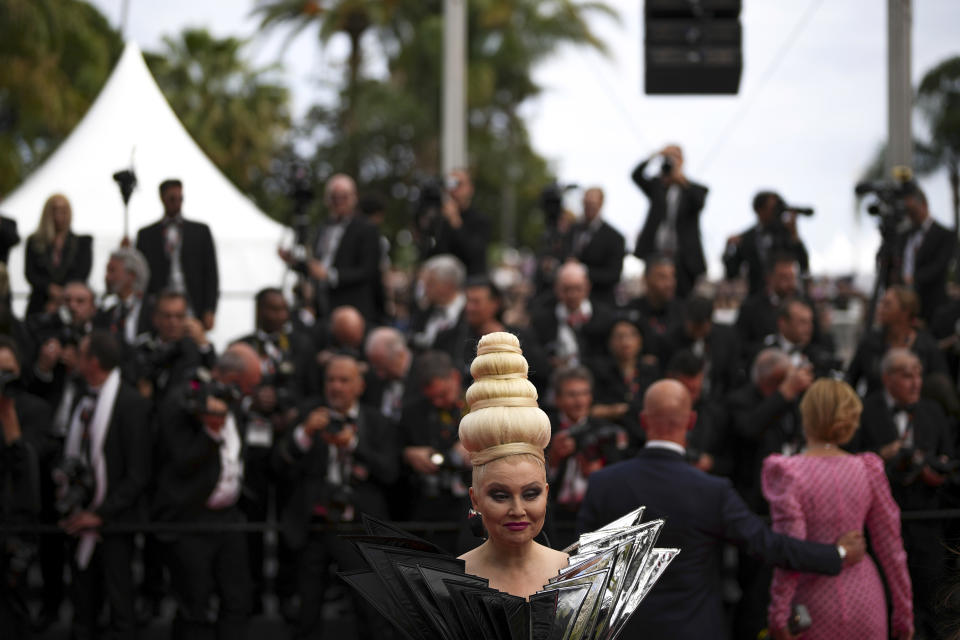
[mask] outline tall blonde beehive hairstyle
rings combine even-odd
[[[479,340],[476,357],[472,362],[470,371],[474,381],[465,394],[470,411],[462,418],[459,429],[460,441],[470,454],[473,467],[473,484],[478,487],[485,464],[509,456],[524,456],[544,466],[544,448],[549,444],[551,432],[549,419],[537,404],[537,390],[527,378],[528,365],[515,335],[504,332],[486,334]]]

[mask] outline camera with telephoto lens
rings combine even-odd
[[[952,485],[960,485],[960,460],[943,460],[938,456],[927,453],[914,447],[901,447],[893,458],[888,463],[895,473],[900,483],[907,485],[915,483],[921,475],[925,467],[929,467],[932,471],[945,477],[947,482]]]
[[[570,427],[565,433],[571,437],[575,442],[577,453],[583,456],[586,460],[591,461],[601,460],[605,458],[605,452],[620,448],[618,440],[623,432],[622,427],[607,424],[601,425],[595,425],[588,421]]]
[[[239,401],[243,394],[233,385],[227,384],[214,379],[208,369],[200,368],[187,383],[187,389],[182,401],[182,406],[185,412],[198,417],[209,414],[207,407],[207,400],[211,397],[219,399],[229,406]]]
[[[56,498],[54,505],[57,513],[64,517],[87,507],[93,499],[95,487],[95,479],[92,468],[81,458],[73,457],[66,457],[52,471],[53,482],[56,488],[55,492]]]
[[[902,221],[907,218],[907,213],[904,198],[915,193],[918,188],[917,183],[913,180],[912,171],[906,167],[896,167],[894,171],[894,178],[890,180],[865,181],[858,183],[855,187],[855,194],[859,197],[870,195],[874,197],[867,207],[868,213],[879,218],[881,234],[885,237],[891,237],[895,235]]]
[[[810,217],[814,215],[814,209],[811,207],[805,207],[787,204],[782,198],[777,197],[774,207],[774,214],[778,219],[785,220],[792,214]]]

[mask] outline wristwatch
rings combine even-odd
[[[847,551],[845,547],[841,545],[837,545],[836,549],[837,548],[841,561],[845,560],[847,556]]]

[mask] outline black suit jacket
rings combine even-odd
[[[629,621],[623,637],[650,640],[724,639],[728,636],[721,595],[721,551],[726,544],[736,544],[749,554],[770,564],[786,568],[837,575],[842,565],[835,546],[801,541],[773,533],[767,524],[749,510],[726,479],[708,475],[687,464],[678,453],[662,449],[644,449],[633,459],[598,471],[591,475],[587,492],[578,517],[578,532],[594,530],[642,505],[646,506],[645,520],[661,518],[666,520],[657,546],[680,548],[680,552]]]
[[[88,235],[76,235],[69,231],[66,238],[59,264],[55,266],[52,261],[52,253],[49,247],[44,251],[40,250],[33,237],[28,238],[25,259],[25,276],[31,286],[31,290],[26,315],[42,312],[48,298],[48,288],[50,284],[63,285],[71,281],[87,282],[92,264],[92,237]]]
[[[125,328],[121,323],[125,320],[120,302],[117,302],[109,307],[99,309],[95,315],[92,322],[95,328],[105,329],[119,337],[122,342],[126,343]],[[150,300],[144,299],[141,303],[136,321],[136,336],[153,331],[152,321],[153,307]]]
[[[592,304],[593,311],[590,319],[575,332],[579,346],[579,358],[581,363],[600,357],[607,352],[607,342],[611,329],[617,318],[614,309],[598,302]],[[556,315],[556,300],[550,297],[532,314],[531,325],[537,339],[544,349],[548,357],[554,354],[557,340],[559,325]]]
[[[209,228],[206,224],[183,219],[180,255],[188,300],[195,315],[200,318],[205,312],[216,312],[219,295],[219,280],[216,251],[212,235]],[[143,254],[150,268],[150,278],[147,290],[147,294],[156,294],[167,287],[170,271],[170,259],[165,250],[164,225],[162,220],[138,230],[136,248]]]
[[[455,230],[444,217],[441,221],[439,232],[436,237],[436,241],[426,257],[443,254],[451,254],[457,257],[464,265],[469,276],[486,274],[487,268],[487,250],[490,233],[490,222],[487,216],[471,207],[461,212],[462,226]]]
[[[18,232],[16,220],[5,216],[0,216],[0,262],[7,263],[10,249],[20,242],[20,237]]]
[[[768,507],[762,495],[760,480],[763,460],[772,453],[782,453],[785,443],[798,448],[804,441],[802,426],[797,401],[789,402],[778,390],[766,398],[754,384],[750,383],[731,393],[725,400],[729,419],[729,439],[732,456],[734,485],[752,510],[767,513]]]
[[[304,452],[299,449],[292,432],[278,444],[273,457],[275,468],[287,477],[293,490],[282,515],[283,531],[291,548],[297,549],[305,544],[315,505],[322,503],[326,492],[329,461],[329,449],[319,433],[314,434],[311,448]],[[365,513],[382,518],[387,516],[387,505],[384,490],[397,480],[399,467],[399,452],[395,428],[376,409],[360,405],[357,429],[357,447],[352,453],[354,464],[365,468],[369,476],[363,480],[352,478],[349,483],[353,491],[352,503],[358,514]],[[321,405],[314,403],[310,410]]]
[[[931,323],[937,310],[946,300],[946,285],[948,266],[957,248],[957,238],[956,233],[947,229],[934,220],[924,236],[916,256],[912,287],[916,290],[921,302],[920,315],[927,323]],[[908,236],[912,232],[908,231],[899,236],[899,251],[895,261],[902,270],[902,255]],[[902,281],[902,271],[897,275],[899,277],[893,281]]]
[[[739,340],[736,332],[732,327],[714,323],[710,334],[705,338],[706,384],[703,395],[713,398],[721,398],[741,384],[745,378],[741,365]],[[661,344],[663,349],[659,355],[660,367],[665,368],[673,354],[682,349],[689,349],[694,345],[693,341],[686,332],[682,323],[674,326]]]
[[[604,220],[590,236],[589,240],[574,256],[586,266],[591,284],[591,299],[611,306],[615,304],[615,289],[620,280],[625,250],[625,241],[622,235]],[[575,246],[581,234],[587,232],[588,226],[580,222],[572,229],[572,236]]]
[[[198,418],[188,412],[183,406],[188,384],[180,384],[171,390],[159,409],[156,457],[157,461],[157,488],[152,507],[157,520],[187,522],[199,519],[207,512],[206,502],[217,485],[221,471],[220,444],[209,435]],[[234,416],[241,443],[240,460],[244,458],[246,426],[244,412],[232,406],[231,412]]]
[[[331,265],[337,272],[336,284],[329,284],[327,292],[326,309],[320,310],[325,313],[339,306],[354,306],[368,321],[376,318],[376,287],[382,287],[380,267],[381,252],[379,230],[361,214],[354,214],[345,227]],[[314,242],[316,259],[324,259],[318,243],[323,236],[323,227],[321,227]]]
[[[106,465],[107,479],[107,491],[103,503],[95,510],[105,523],[116,521],[132,521],[139,518],[141,501],[143,494],[151,475],[150,461],[151,437],[148,418],[149,404],[131,385],[121,382],[117,395],[108,432],[103,444],[103,454]]]
[[[677,267],[678,287],[683,280],[691,285],[695,279],[706,271],[706,266],[700,233],[699,218],[703,208],[708,191],[707,187],[690,181],[687,186],[682,188],[676,219],[677,249],[675,260]],[[637,239],[635,255],[642,260],[657,252],[656,234],[666,215],[666,203],[667,187],[659,176],[645,177],[644,172],[649,160],[638,165],[631,175],[634,182],[644,193],[648,199],[650,205],[647,217]],[[677,288],[683,296],[686,292],[682,288]]]
[[[741,241],[723,255],[726,279],[733,279],[739,276],[743,267],[746,267],[746,277],[748,284],[748,293],[751,295],[762,291],[765,286],[765,262],[759,245],[760,235],[760,225],[755,225],[741,235]],[[778,222],[771,231],[772,241],[767,253],[767,258],[774,253],[786,253],[795,257],[799,264],[802,273],[807,273],[809,269],[808,253],[804,244],[801,240],[793,238],[784,226]]]

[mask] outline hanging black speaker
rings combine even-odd
[[[741,2],[737,0],[647,0],[645,8],[645,93],[651,94],[738,94],[742,65],[742,33],[739,17]]]

